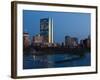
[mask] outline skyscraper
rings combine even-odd
[[[77,46],[78,44],[78,39],[75,37],[65,36],[65,46],[71,48],[73,48]]]
[[[44,19],[40,19],[40,36],[44,36],[45,40],[45,42],[49,43],[53,43],[53,19],[51,18],[42,18]]]

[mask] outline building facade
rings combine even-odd
[[[42,18],[44,19],[40,19],[40,36],[43,36],[44,38],[44,42],[49,43],[53,43],[53,19],[51,18]]]
[[[23,35],[23,47],[25,48],[29,47],[31,42],[30,41],[29,34],[25,32]]]
[[[80,46],[84,48],[91,48],[91,40],[90,35],[89,37],[82,40],[80,40]]]
[[[74,48],[78,46],[78,39],[74,37],[66,36],[65,37],[65,46],[69,48]]]
[[[41,35],[39,34],[35,36],[34,39],[34,43],[43,43],[44,41],[44,37],[43,36],[39,36]]]

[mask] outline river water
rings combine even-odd
[[[83,56],[82,56],[71,54],[66,54],[68,53],[64,54],[63,53],[57,54],[51,54],[37,55],[38,56],[34,55],[30,54],[31,55],[24,55],[23,58],[23,69],[32,69],[47,68],[56,68],[60,67],[58,68],[63,67],[70,67],[85,66],[90,66],[91,64],[91,56],[89,52],[86,53],[85,52]]]

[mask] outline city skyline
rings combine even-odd
[[[31,37],[36,35],[36,34],[41,32],[39,32],[40,30],[40,19],[45,18],[53,18],[54,32],[54,42],[60,42],[58,43],[64,42],[64,37],[67,35],[71,36],[76,37],[80,40],[86,38],[87,38],[88,35],[90,35],[90,14],[88,13],[82,13],[66,12],[67,13],[63,12],[54,12],[42,11],[38,11],[24,10],[23,13],[23,20],[24,32],[28,32]],[[66,27],[67,26],[69,27]]]

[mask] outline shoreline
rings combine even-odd
[[[90,48],[73,48],[59,47],[56,48],[50,47],[43,48],[39,47],[33,47],[35,48],[31,47],[29,49],[28,47],[25,51],[24,49],[24,56],[27,52],[27,55],[31,54],[36,55],[51,54],[67,54],[65,53],[70,54],[82,55],[86,52],[90,52]]]

